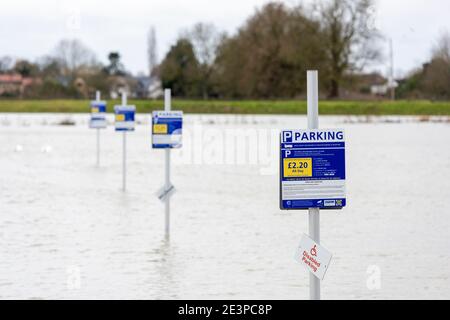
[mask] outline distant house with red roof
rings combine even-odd
[[[27,87],[32,85],[36,81],[32,78],[28,77],[24,77],[19,74],[0,74],[0,96],[7,97],[13,97],[22,96],[24,92]]]

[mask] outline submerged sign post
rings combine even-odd
[[[91,101],[91,115],[89,123],[89,127],[93,129],[97,129],[97,154],[96,163],[98,167],[100,164],[100,129],[103,129],[107,127],[106,112],[106,101],[100,101],[100,91],[96,91],[96,100]]]
[[[346,206],[345,181],[346,177],[345,166],[345,134],[343,130],[337,129],[329,129],[319,130],[318,89],[318,71],[307,71],[308,130],[285,130],[281,132],[280,141],[280,210],[308,210],[310,238],[304,235],[296,252],[295,259],[310,271],[310,299],[315,300],[320,300],[320,282],[323,278],[331,260],[331,253],[320,245],[320,209],[332,210],[341,209]]]
[[[170,197],[175,193],[175,188],[170,181],[170,150],[176,148],[181,148],[182,144],[182,121],[183,115],[182,111],[171,111],[171,89],[165,89],[165,111],[154,111],[152,115],[152,147],[155,149],[165,149],[165,184],[157,193],[158,198],[165,203],[165,229],[166,237],[169,237],[170,233]]]
[[[122,174],[123,172],[122,186],[124,192],[126,189],[126,135],[127,131],[134,131],[135,127],[135,114],[136,106],[127,106],[127,98],[126,93],[122,93],[122,105],[118,105],[114,107],[115,115],[115,130],[123,133],[123,167]]]

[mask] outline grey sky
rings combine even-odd
[[[232,33],[258,8],[270,1],[262,0],[228,0],[224,1],[202,0],[129,0],[125,1],[111,0],[82,0],[78,1],[56,0],[2,0],[0,14],[0,56],[7,55],[26,58],[32,60],[51,52],[58,41],[64,38],[78,38],[95,52],[100,60],[104,62],[109,51],[118,50],[122,55],[125,66],[134,73],[147,70],[146,47],[146,36],[150,25],[154,25],[157,31],[159,60],[163,57],[182,29],[189,27],[198,21],[213,23],[220,29]],[[438,0],[378,0],[376,24],[384,35],[394,38],[396,73],[403,73],[429,59],[430,51],[440,32],[450,29],[450,1]],[[375,67],[384,73],[387,69],[387,65],[383,64]],[[288,5],[299,1],[285,0]]]

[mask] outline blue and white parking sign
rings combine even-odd
[[[345,135],[343,130],[294,130],[282,131],[281,135],[280,154],[280,209],[285,210],[300,210],[312,208],[331,209],[341,209],[346,206],[345,183],[346,176],[345,169]]]
[[[118,105],[114,107],[115,113],[115,130],[118,131],[134,131],[135,125],[135,113],[136,107],[134,106],[128,106]]]
[[[182,125],[183,111],[154,111],[152,115],[152,144],[153,148],[160,149],[177,148],[181,148],[182,144]]]
[[[107,127],[106,114],[106,102],[104,101],[91,101],[91,115],[89,123],[89,127],[91,128],[100,129],[105,128]]]

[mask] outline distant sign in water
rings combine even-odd
[[[182,125],[183,111],[154,111],[152,115],[152,144],[153,148],[160,149],[181,148],[182,144]]]
[[[115,113],[115,130],[118,131],[134,131],[135,127],[135,113],[136,107],[134,106],[128,106],[118,105],[114,107]]]
[[[91,101],[91,115],[89,123],[89,127],[91,128],[98,129],[102,129],[107,127],[106,114],[106,102],[104,101]]]
[[[280,149],[281,153],[280,162],[280,206],[282,210],[302,210],[311,208],[332,209],[341,209],[346,206],[345,183],[346,176],[345,169],[345,135],[343,130],[336,130],[294,130],[282,131]]]

